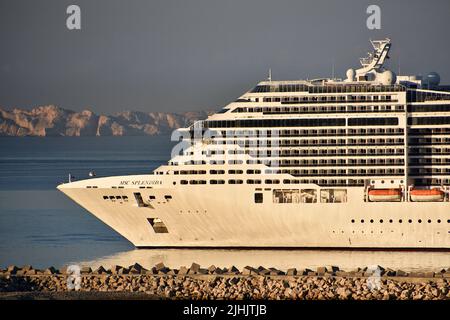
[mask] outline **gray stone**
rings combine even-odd
[[[119,274],[120,271],[123,270],[123,267],[119,265],[113,265],[110,270],[112,274]]]
[[[160,271],[166,268],[166,267],[163,262],[159,262],[161,263],[156,264],[154,268],[157,270],[155,271]]]
[[[141,264],[135,263],[135,264],[129,267],[130,272],[132,269],[134,274],[135,272],[140,273],[141,273],[143,269],[144,270],[146,269],[144,268],[140,265]]]
[[[214,270],[214,274],[223,274],[224,272],[221,268],[217,268]]]
[[[52,266],[44,270],[44,274],[56,274],[57,272],[57,270]]]
[[[286,274],[289,276],[293,276],[297,275],[297,269],[295,268],[292,268],[288,269]]]
[[[234,266],[231,267],[231,268],[227,270],[227,273],[234,274],[238,274],[240,273],[239,269],[238,269]]]
[[[96,274],[106,274],[108,273],[106,269],[102,266],[99,266],[95,271]]]
[[[194,264],[193,262],[190,268],[190,271],[196,272],[195,273],[199,271],[200,267],[200,265],[194,262]]]
[[[178,275],[186,275],[188,273],[188,269],[184,266],[182,266],[178,271]]]
[[[313,270],[306,268],[300,273],[303,275],[308,275],[309,272],[313,272]]]
[[[37,273],[38,272],[34,269],[29,269],[31,270],[28,270],[24,273],[27,275],[36,275]]]
[[[327,266],[326,268],[328,272],[330,272],[334,273],[341,270],[340,269],[338,266]]]
[[[318,276],[322,276],[328,271],[326,267],[318,267],[316,271]]]
[[[213,265],[212,265],[208,268],[208,272],[211,274],[214,274],[216,269],[218,269]]]
[[[408,273],[404,272],[406,271],[401,270],[397,270],[396,272],[396,276],[400,277],[404,277],[408,276]]]
[[[200,274],[208,274],[209,273],[208,269],[200,268],[199,269],[197,273]]]
[[[7,273],[14,274],[18,271],[16,270],[19,270],[17,266],[14,265],[8,266],[7,271],[6,269]]]
[[[257,274],[257,272],[254,268],[249,266],[245,266],[242,271],[243,276],[244,275],[248,275]]]
[[[88,274],[92,273],[92,271],[91,267],[87,266],[83,266],[81,269],[81,274]]]

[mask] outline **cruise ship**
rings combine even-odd
[[[216,113],[174,133],[177,143],[167,164],[159,167],[152,173],[126,176],[97,177],[60,184],[57,188],[139,248],[170,247],[263,248],[418,249],[450,250],[450,86],[440,85],[440,77],[435,71],[425,76],[397,75],[385,66],[392,43],[390,39],[371,41],[373,51],[360,60],[360,68],[347,70],[345,79],[323,78],[310,80],[274,81],[270,76]]]

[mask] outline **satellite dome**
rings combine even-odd
[[[354,81],[355,75],[356,73],[354,69],[351,68],[346,71],[347,81]]]
[[[376,80],[384,85],[388,85],[393,84],[396,82],[396,74],[390,70],[387,70],[376,74]]]
[[[439,85],[440,81],[440,77],[438,73],[434,72],[429,72],[431,73],[428,73],[425,79],[425,82],[430,85]]]

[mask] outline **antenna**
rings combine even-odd
[[[271,68],[269,68],[268,76],[268,80],[271,81],[272,81],[272,75]]]
[[[332,64],[332,79],[336,78],[335,77],[335,60],[333,57]]]

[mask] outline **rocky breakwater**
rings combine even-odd
[[[108,294],[108,298],[112,292],[147,294],[151,298],[172,299],[269,299],[273,300],[288,299],[315,300],[337,299],[348,300],[450,300],[450,268],[435,272],[407,272],[382,268],[361,268],[347,272],[335,267],[321,267],[314,270],[307,269],[303,270],[291,269],[283,271],[274,268],[254,267],[248,266],[239,271],[236,267],[224,268],[213,267],[203,268],[195,262],[188,268],[171,269],[160,263],[148,270],[137,264],[128,267],[114,266],[109,269],[100,267],[95,270],[85,267],[69,271],[65,268],[58,270],[52,267],[44,270],[35,269],[30,266],[18,267],[12,266],[0,271],[0,295],[13,292],[50,292],[63,294],[73,290],[78,290],[78,294],[95,292]],[[79,287],[75,289],[74,284],[78,281]]]

